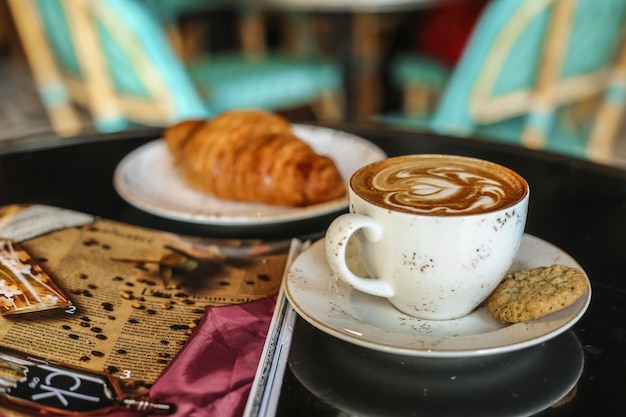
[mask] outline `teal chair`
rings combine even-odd
[[[596,109],[606,107],[606,100],[614,102],[611,108],[622,108],[625,95],[614,74],[623,45],[621,41],[626,21],[626,0],[491,0],[477,23],[460,60],[447,79],[439,101],[431,114],[417,118],[407,116],[382,118],[390,123],[429,129],[441,133],[462,136],[475,136],[602,161],[610,161],[613,138],[599,140],[591,136],[603,131],[593,124],[601,122]]]
[[[244,108],[260,108],[272,111],[278,111],[300,106],[315,105],[331,97],[340,101],[341,81],[339,70],[332,62],[320,60],[296,60],[285,56],[270,54],[250,57],[234,53],[221,56],[217,55],[191,62],[184,62],[174,53],[164,28],[165,17],[143,0],[10,0],[14,16],[24,18],[26,9],[34,15],[28,30],[39,30],[47,41],[41,48],[48,48],[60,75],[51,94],[49,86],[40,86],[42,100],[46,106],[64,104],[69,100],[79,103],[90,111],[96,128],[101,131],[118,131],[134,125],[166,126],[187,118],[208,117],[229,109]]]

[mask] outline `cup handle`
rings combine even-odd
[[[332,222],[327,231],[325,237],[325,248],[327,260],[332,270],[343,280],[355,288],[365,293],[386,298],[393,297],[394,291],[390,284],[380,279],[365,278],[355,275],[349,268],[346,262],[346,256],[347,244],[351,236],[359,229],[364,229],[365,238],[373,242],[377,241],[381,238],[383,230],[382,226],[370,217],[364,215],[352,213],[347,213],[338,217]]]

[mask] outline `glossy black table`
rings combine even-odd
[[[450,153],[479,157],[509,166],[523,175],[531,185],[531,200],[526,231],[557,246],[571,255],[583,266],[592,281],[593,297],[587,313],[571,330],[542,345],[519,352],[488,357],[434,360],[385,354],[358,347],[328,336],[302,320],[297,320],[287,368],[277,410],[279,416],[400,415],[483,415],[614,416],[626,415],[625,393],[626,365],[626,276],[624,269],[626,230],[626,171],[565,157],[487,142],[391,130],[380,126],[338,125],[333,127],[352,132],[376,143],[391,156],[410,153]],[[241,237],[279,239],[294,236],[320,236],[337,212],[312,220],[242,229],[188,224],[160,218],[143,212],[129,205],[117,195],[112,184],[112,174],[118,162],[129,152],[142,144],[159,137],[160,130],[142,130],[120,134],[78,138],[47,149],[51,143],[31,143],[21,152],[0,154],[0,204],[35,203],[59,206],[137,225],[186,234],[213,237]],[[576,384],[571,395],[554,407],[561,386]],[[458,390],[451,380],[467,380],[467,389]]]

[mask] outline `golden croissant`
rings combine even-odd
[[[314,151],[312,147],[294,135],[288,122],[281,117],[264,111],[249,110],[225,112],[211,120],[189,120],[181,122],[166,129],[164,139],[178,169],[190,187],[220,199],[288,206],[306,206],[329,201],[344,196],[346,192],[345,183],[333,160]]]

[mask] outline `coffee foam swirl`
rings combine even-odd
[[[419,214],[442,215],[452,215],[475,214],[495,211],[509,206],[523,198],[526,193],[524,180],[513,172],[504,167],[484,161],[448,156],[411,156],[395,158],[393,162],[384,161],[375,168],[366,171],[367,175],[366,186],[355,191],[364,197],[362,190],[368,195],[367,199],[378,205],[396,210]]]

